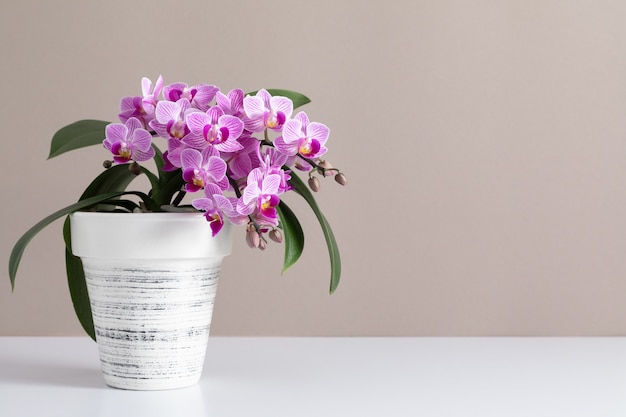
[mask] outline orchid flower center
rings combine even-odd
[[[261,208],[262,211],[267,210],[269,207],[270,209],[270,198],[271,197],[267,196],[262,199]]]
[[[130,159],[132,152],[127,143],[122,143],[118,151],[117,152],[117,156],[121,158],[128,159]]]
[[[311,152],[311,145],[309,142],[305,141],[299,148],[299,153],[305,156],[309,155]]]
[[[300,154],[306,157],[311,157],[317,154],[320,150],[320,144],[318,140],[305,138],[300,140],[298,151]]]
[[[141,116],[146,114],[146,112],[143,106],[143,101],[141,97],[135,97],[133,100],[133,106],[135,107],[135,111],[137,115]]]
[[[200,174],[199,170],[195,169],[194,171],[194,175],[192,181],[193,185],[203,188],[205,184],[204,180]]]
[[[285,114],[279,111],[271,110],[271,112],[266,112],[264,118],[265,125],[269,128],[275,128],[283,125],[286,119]]]
[[[187,132],[186,131],[186,127],[183,121],[173,121],[173,120],[168,122],[167,127],[167,131],[171,137],[179,139],[183,138]]]
[[[224,142],[228,139],[229,135],[229,130],[225,127],[221,127],[221,128],[217,125],[206,125],[204,129],[204,136],[206,141],[211,144],[216,145]]]
[[[183,91],[179,89],[171,89],[169,93],[169,100],[173,101],[174,102],[178,101],[183,95]]]
[[[198,90],[194,88],[190,89],[188,89],[185,91],[185,95],[188,99],[191,103],[192,102]]]
[[[260,206],[260,208],[261,212],[265,212],[269,210],[271,210],[278,205],[280,200],[277,196],[272,194],[273,195],[265,195],[261,197]]]

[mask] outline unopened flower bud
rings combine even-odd
[[[319,166],[323,168],[323,175],[326,177],[332,175],[332,172],[335,171],[335,170],[331,164],[331,163],[325,160],[319,162]]]
[[[254,227],[250,228],[249,228],[246,234],[246,241],[249,247],[251,248],[255,248],[259,247],[260,241],[260,237],[258,233],[255,229]]]
[[[339,173],[335,175],[335,181],[343,186],[345,186],[347,183],[347,178],[343,173]]]
[[[282,234],[279,229],[274,229],[270,231],[269,234],[270,239],[277,243],[281,243],[283,239]]]
[[[104,160],[106,161],[103,161],[103,166],[105,169],[109,169],[113,165],[113,161],[108,160]]]
[[[316,192],[319,191],[320,187],[320,182],[318,178],[316,177],[310,177],[308,181],[309,187],[310,187],[312,191]]]
[[[260,239],[258,247],[258,249],[263,250],[267,249],[266,248],[266,244],[267,245],[265,240],[261,239]]]
[[[141,169],[139,165],[136,161],[133,161],[133,162],[129,164],[129,169],[134,175],[138,175],[141,173]]]

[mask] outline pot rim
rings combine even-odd
[[[81,211],[70,214],[71,248],[74,255],[83,258],[140,259],[190,259],[223,258],[231,253],[233,244],[232,238],[233,232],[231,223],[226,220],[221,231],[214,238],[209,223],[202,212],[176,213],[169,212],[149,213],[132,213],[86,212]]]

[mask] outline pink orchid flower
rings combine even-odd
[[[196,192],[210,184],[215,184],[222,190],[229,188],[228,180],[225,176],[227,167],[226,163],[219,157],[217,151],[207,148],[201,152],[195,149],[188,148],[183,150],[181,154],[182,172],[182,176],[186,183],[184,188],[188,192]]]
[[[163,93],[165,100],[176,102],[181,99],[185,99],[189,101],[191,106],[204,112],[208,110],[211,102],[219,90],[215,85],[200,84],[190,87],[189,87],[184,83],[175,83],[167,86],[163,89]]]
[[[243,90],[239,89],[233,89],[226,95],[218,91],[216,95],[216,101],[217,105],[225,114],[230,115],[241,118],[245,115],[243,105],[244,94]]]
[[[187,99],[182,99],[176,102],[166,101],[159,101],[156,106],[155,113],[155,119],[150,122],[149,126],[156,131],[157,135],[167,139],[171,138],[181,140],[191,132],[185,122],[185,116],[190,110],[191,105]]]
[[[288,97],[276,96],[272,97],[267,90],[262,89],[258,91],[255,96],[248,96],[244,98],[243,104],[246,116],[244,120],[246,130],[253,132],[259,132],[268,129],[280,131],[293,112],[293,103]]]
[[[272,174],[265,176],[263,172],[259,167],[249,173],[247,180],[247,185],[244,190],[242,196],[237,205],[237,210],[240,214],[247,215],[256,214],[258,219],[262,220],[262,223],[275,226],[278,222],[276,207],[280,202],[278,195],[281,182],[281,177],[276,174]]]
[[[130,162],[131,160],[142,162],[150,159],[154,157],[155,151],[152,147],[152,136],[148,131],[142,128],[142,124],[138,119],[133,117],[128,119],[125,124],[117,123],[112,123],[106,126],[105,131],[105,138],[103,142],[104,147],[112,153],[114,161],[121,164]]]
[[[324,146],[328,139],[329,135],[329,130],[327,126],[321,123],[315,122],[310,122],[305,112],[300,112],[292,119],[287,121],[283,127],[282,136],[278,137],[274,142],[277,149],[282,153],[289,156],[293,156],[297,154],[309,159],[318,158],[327,152],[327,148]]]
[[[149,122],[153,119],[158,98],[162,88],[163,80],[160,75],[153,87],[151,80],[145,77],[142,78],[142,91],[143,97],[124,97],[121,101],[120,105],[121,111],[118,116],[120,120],[124,123],[131,117],[137,118],[143,122],[143,126],[147,127]]]
[[[234,116],[227,115],[218,107],[212,107],[206,113],[194,112],[187,114],[186,118],[186,122],[192,134],[184,139],[185,144],[197,149],[202,149],[210,145],[221,152],[235,152],[244,148],[237,140],[242,134],[244,125],[240,119]]]
[[[222,190],[215,184],[207,184],[204,189],[205,196],[192,201],[192,206],[197,209],[205,212],[205,218],[209,221],[213,236],[217,235],[224,225],[224,217],[235,224],[245,224],[248,220],[247,216],[240,215],[236,210],[237,199],[234,197],[227,197],[222,194]]]

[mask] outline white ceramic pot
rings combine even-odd
[[[232,251],[232,228],[228,222],[216,237],[212,237],[209,224],[201,213],[110,213],[78,212],[71,215],[72,252],[82,260],[89,295],[104,379],[109,386],[125,389],[142,390],[174,389],[196,384],[202,373],[220,268],[223,258]]]

